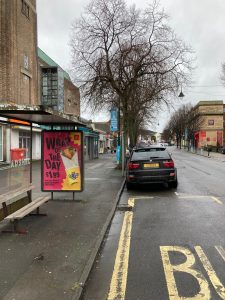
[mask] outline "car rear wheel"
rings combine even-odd
[[[178,183],[177,179],[176,181],[170,182],[168,184],[169,188],[177,188],[178,184]]]

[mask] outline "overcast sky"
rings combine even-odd
[[[222,62],[225,62],[225,0],[161,0],[160,3],[170,18],[170,23],[176,34],[195,50],[196,62],[196,68],[193,75],[193,85],[187,89],[182,89],[185,96],[182,101],[186,103],[190,102],[194,104],[201,100],[221,100],[225,99],[225,87],[223,87],[220,80],[221,66]],[[74,20],[79,17],[85,5],[89,0],[37,0],[38,26],[38,43],[40,48],[45,52],[63,68],[68,71],[70,70],[71,57],[69,43],[71,31],[71,25]],[[172,111],[165,110],[160,116],[152,130],[162,130]],[[136,4],[137,7],[145,7],[149,1],[141,0],[127,0],[127,4]],[[102,119],[106,120],[107,116],[103,114]],[[89,117],[85,112],[83,117]],[[100,116],[96,117],[99,121]],[[176,107],[181,105],[177,103]],[[180,97],[177,101],[181,101]]]

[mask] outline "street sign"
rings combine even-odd
[[[116,108],[112,108],[111,111],[111,119],[110,130],[111,132],[115,132],[118,131],[118,109]]]

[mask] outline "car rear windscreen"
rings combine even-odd
[[[170,155],[169,154],[166,150],[165,148],[152,148],[150,149],[140,149],[133,151],[132,158],[131,160],[147,160],[151,159],[156,158],[170,159]]]

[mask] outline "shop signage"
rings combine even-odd
[[[43,131],[42,134],[42,191],[64,191],[81,192],[83,189],[83,137],[82,132],[78,131]]]

